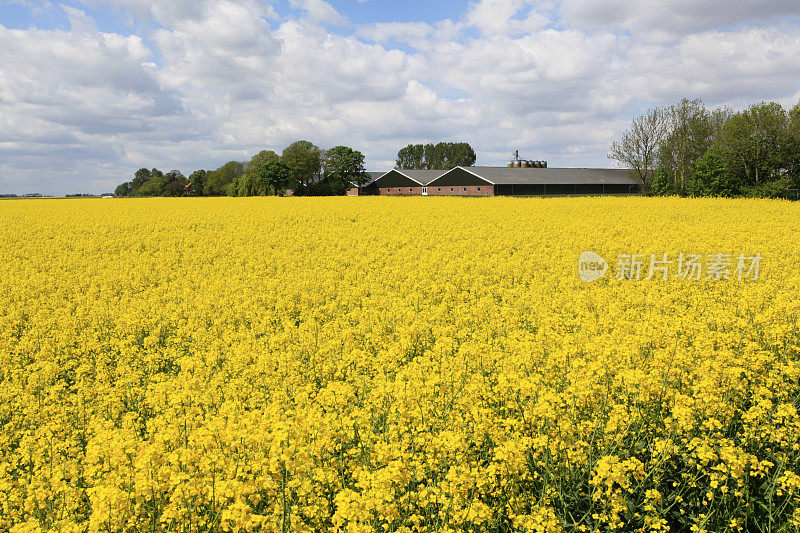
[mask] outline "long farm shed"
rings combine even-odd
[[[358,189],[358,194],[399,195],[445,195],[478,196],[508,195],[623,194],[639,192],[639,185],[630,176],[628,170],[619,169],[501,167],[457,167],[450,170],[408,170],[394,169],[381,175]]]

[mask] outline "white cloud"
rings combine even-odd
[[[170,142],[181,141],[175,136],[166,135],[159,130],[184,121],[185,111],[177,93],[162,87],[156,74],[144,67],[152,53],[138,36],[124,36],[96,31],[92,20],[79,10],[70,8],[66,11],[72,26],[72,31],[12,30],[0,26],[0,112],[3,133],[0,137],[0,160],[4,161],[4,171],[0,177],[0,189],[15,186],[20,191],[28,182],[33,189],[64,190],[69,179],[79,180],[101,170],[102,164],[119,160],[119,141],[128,137],[146,145],[166,139]]]
[[[230,159],[244,159],[264,148],[279,150],[301,137],[325,147],[343,143],[364,151],[371,171],[391,164],[398,149],[411,142],[466,139],[477,151],[480,164],[502,163],[517,147],[527,159],[548,159],[552,165],[609,166],[606,156],[609,141],[646,107],[672,103],[683,97],[703,97],[708,104],[742,105],[770,99],[792,106],[800,96],[800,34],[793,4],[779,1],[757,13],[750,0],[722,10],[708,2],[647,2],[648,12],[614,0],[565,0],[559,4],[513,0],[485,0],[471,3],[463,15],[434,23],[380,23],[334,30],[329,27],[347,20],[325,1],[291,0],[298,12],[278,18],[270,6],[257,0],[207,0],[158,4],[136,0],[106,1],[135,19],[133,36],[99,31],[92,17],[82,10],[65,7],[71,30],[9,30],[0,25],[0,191],[103,192],[142,166],[184,170],[215,167]]]
[[[393,40],[400,43],[408,43],[413,45],[417,42],[425,39],[434,34],[435,28],[429,24],[422,22],[412,22],[408,23],[392,22],[387,23],[377,23],[361,27],[357,30],[356,34],[360,37],[370,41],[384,43],[388,43]]]
[[[166,82],[178,86],[204,86],[208,83],[216,88],[221,86],[232,93],[243,92],[252,92],[254,86],[263,86],[262,78],[272,70],[270,64],[279,51],[280,45],[274,38],[268,22],[237,2],[223,0],[207,7],[201,18],[184,20],[176,23],[169,29],[156,30],[154,40],[165,59],[161,73]]]
[[[81,0],[85,5],[91,7],[101,7],[110,6],[132,14],[137,19],[145,21],[152,20],[161,25],[168,27],[183,21],[199,20],[204,17],[209,10],[213,10],[218,2],[214,0],[172,0],[164,2],[156,2],[149,0]],[[234,0],[235,4],[246,10],[254,17],[276,18],[277,16],[272,6],[261,0]]]
[[[347,20],[330,4],[323,0],[289,0],[290,5],[295,8],[301,9],[305,11],[310,19],[315,22],[336,25],[347,25]]]
[[[725,26],[776,20],[782,17],[800,15],[800,3],[795,0],[772,0],[768,2],[761,0],[641,0],[634,3],[624,0],[563,0],[559,9],[569,23],[576,28],[620,28],[631,32],[644,40],[667,41],[691,34]]]
[[[534,32],[543,28],[551,21],[545,16],[532,8],[537,3],[529,0],[480,0],[479,2],[471,3],[465,18],[466,25],[478,28],[483,35],[518,35],[522,33]],[[525,17],[518,17],[521,13]]]

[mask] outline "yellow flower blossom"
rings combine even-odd
[[[0,201],[0,532],[194,530],[292,532],[565,531],[747,531],[769,519],[774,531],[800,528],[800,414],[800,297],[800,204],[785,201],[655,198],[235,198]],[[591,249],[611,262],[621,254],[699,254],[762,255],[762,273],[758,280],[603,279],[587,284],[578,278],[577,257]]]

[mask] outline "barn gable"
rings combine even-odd
[[[417,187],[422,185],[420,182],[413,179],[395,169],[393,169],[383,175],[374,182],[374,186],[378,188],[397,187]]]
[[[392,169],[377,179],[374,183],[378,188],[405,187],[415,187],[426,186],[433,180],[439,177],[447,171],[443,170],[410,170]]]
[[[480,186],[484,185],[489,186],[493,183],[461,167],[457,167],[447,172],[438,178],[429,183],[429,187],[462,186],[471,186],[473,185]]]

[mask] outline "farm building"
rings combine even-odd
[[[548,168],[547,161],[530,161],[519,158],[519,151],[515,151],[506,167],[492,167],[482,166],[458,167],[448,170],[408,170],[394,169],[380,176],[368,187],[362,187],[362,194],[401,195],[458,195],[479,196],[512,195],[589,194],[619,194],[639,192],[639,186],[630,176],[626,169]]]
[[[370,178],[365,184],[356,187],[352,187],[346,191],[346,196],[357,196],[367,194],[375,189],[372,185],[375,181],[387,172],[377,172],[371,171],[366,173],[369,174]],[[372,194],[376,194],[374,191]]]
[[[471,196],[517,195],[611,194],[639,193],[639,186],[625,169],[606,169],[527,167],[510,167],[457,167],[450,170],[416,170],[394,169],[387,172],[368,172],[371,180],[362,186],[349,188],[345,194],[349,196],[378,195],[448,195]],[[293,191],[288,189],[285,196],[291,196]]]
[[[505,167],[474,166],[453,168],[449,170],[425,170],[393,169],[386,172],[368,172],[370,179],[367,183],[347,190],[347,196],[376,195],[438,195],[483,196],[507,195],[626,194],[640,192],[639,186],[626,169],[548,168],[547,161],[530,161],[521,159],[516,151]],[[286,195],[291,195],[293,191],[288,190]]]
[[[456,167],[428,183],[421,194],[432,195],[476,195],[480,196],[503,195],[595,194],[617,194],[638,192],[639,186],[629,175],[628,171],[623,169],[548,168],[524,167]]]
[[[393,169],[381,175],[365,189],[364,194],[395,195],[427,195],[426,188],[429,183],[445,174],[448,170],[417,170]]]

